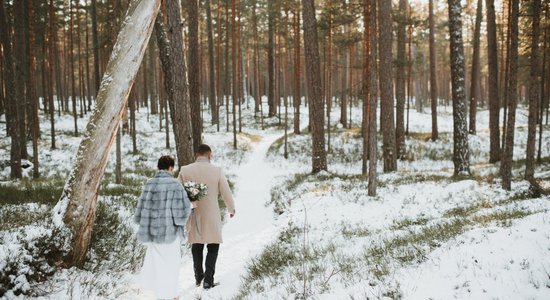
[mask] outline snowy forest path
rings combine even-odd
[[[259,142],[252,147],[250,156],[246,163],[240,166],[236,171],[237,178],[234,193],[236,208],[235,218],[227,219],[223,229],[223,235],[224,243],[220,247],[216,268],[215,281],[222,284],[206,292],[199,288],[194,288],[193,265],[191,255],[185,257],[180,277],[183,281],[183,289],[180,295],[181,299],[188,298],[190,294],[196,295],[200,293],[201,299],[226,299],[237,293],[241,284],[241,277],[245,274],[249,260],[260,254],[263,248],[274,239],[278,231],[274,220],[272,208],[265,205],[269,200],[274,178],[285,174],[285,170],[271,166],[265,159],[270,146],[282,135],[278,134],[265,134]]]

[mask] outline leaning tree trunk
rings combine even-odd
[[[449,19],[451,66],[453,108],[454,148],[453,153],[454,175],[470,175],[469,153],[467,123],[466,109],[465,86],[464,59],[464,54],[462,34],[462,21],[461,17],[462,11],[460,0],[448,0]]]
[[[100,182],[106,166],[110,150],[115,138],[120,120],[130,91],[144,54],[160,4],[160,0],[149,1],[145,0],[132,0],[129,5],[127,16],[118,37],[99,90],[96,103],[96,107],[87,126],[77,154],[75,165],[66,183],[60,199],[53,211],[54,222],[57,226],[62,227],[61,219],[70,231],[71,250],[67,258],[66,263],[71,266],[80,266],[84,264],[90,240],[95,217],[97,194]]]
[[[383,150],[384,172],[391,172],[397,170],[397,160],[394,115],[394,103],[392,77],[392,41],[391,26],[392,22],[391,15],[391,1],[383,0],[378,0],[379,47],[379,76],[381,111],[381,122],[383,138]]]
[[[540,80],[539,82],[540,75],[539,54],[538,55],[539,48],[540,22],[541,0],[533,0],[531,10],[532,8],[532,28],[531,33],[532,37],[531,44],[531,59],[529,89],[529,101],[528,130],[527,138],[526,161],[525,179],[531,182],[532,185],[536,185],[534,181],[535,165],[535,147],[538,112],[538,108],[540,96]]]
[[[491,164],[500,160],[500,130],[499,126],[500,110],[499,96],[498,77],[498,49],[496,26],[496,22],[494,0],[486,0],[487,18],[487,30],[488,72],[489,81],[488,85],[489,107],[489,118],[490,140],[490,157],[489,161]]]
[[[506,131],[506,135],[501,166],[502,185],[504,189],[510,191],[511,189],[511,184],[513,153],[515,126],[515,120],[517,105],[517,87],[518,65],[518,30],[519,8],[519,0],[511,0],[511,10],[509,18],[510,26],[509,70],[507,87],[508,111]]]
[[[327,165],[325,144],[324,131],[324,122],[323,93],[321,79],[320,62],[318,45],[317,24],[315,16],[315,6],[313,0],[302,0],[305,60],[306,60],[306,79],[308,83],[309,103],[309,108],[311,124],[312,140],[312,172],[317,173],[323,170],[327,170]]]
[[[437,82],[436,61],[435,34],[435,24],[433,8],[433,0],[429,0],[429,39],[430,73],[430,84],[431,106],[432,128],[432,140],[434,141],[438,139],[437,112],[437,99],[438,95]]]

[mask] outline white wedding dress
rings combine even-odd
[[[146,243],[147,248],[142,268],[138,277],[138,283],[141,288],[152,290],[158,299],[173,299],[178,297],[179,283],[179,274],[182,262],[180,244],[180,240],[176,239],[175,241],[169,244],[164,244]]]

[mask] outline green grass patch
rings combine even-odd
[[[60,198],[64,185],[64,181],[60,178],[41,178],[43,179],[31,180],[24,179],[14,184],[0,185],[0,205],[14,205],[28,203],[34,203],[50,205],[54,205]]]
[[[399,230],[413,226],[422,226],[427,224],[429,220],[429,219],[422,217],[418,217],[420,218],[414,219],[406,218],[401,220],[395,221],[391,227],[391,229],[395,230]]]
[[[51,215],[50,206],[37,208],[36,210],[30,210],[28,206],[24,205],[10,205],[8,206],[2,206],[0,212],[0,231],[10,231],[16,228],[28,225],[45,220]]]
[[[127,222],[122,220],[118,212],[121,203],[107,203],[103,201],[99,201],[97,205],[95,225],[92,233],[90,250],[85,268],[91,271],[95,272],[108,267],[109,270],[114,271],[135,270],[141,262],[144,254],[144,247],[137,242],[134,232]]]

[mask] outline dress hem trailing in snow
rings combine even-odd
[[[141,288],[154,291],[156,297],[162,299],[172,299],[178,297],[179,284],[179,273],[182,262],[180,244],[180,238],[169,244],[163,244],[149,243],[145,244],[147,248],[142,268],[138,277],[138,283]]]

